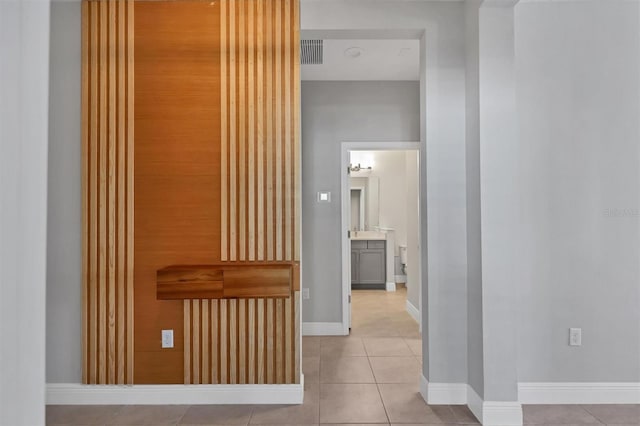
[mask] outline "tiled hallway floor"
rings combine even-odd
[[[395,292],[373,291],[353,291],[352,334],[347,337],[303,337],[303,371],[305,375],[305,393],[304,404],[296,406],[89,406],[51,406],[47,408],[47,425],[54,425],[236,425],[314,425],[323,424],[346,425],[430,425],[477,424],[476,420],[465,406],[428,406],[419,394],[421,343],[418,325],[405,311],[406,289]],[[550,425],[640,425],[640,406],[525,406],[525,424]]]

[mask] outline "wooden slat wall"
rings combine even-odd
[[[299,122],[299,0],[220,0],[221,176],[221,261],[299,261]],[[299,292],[293,291],[288,298],[221,300],[184,300],[184,383],[300,383]]]
[[[82,54],[83,58],[82,83],[83,243],[83,382],[90,384],[133,384],[133,94],[133,0],[112,1],[86,0],[82,4]]]
[[[135,283],[135,384],[184,384],[184,365],[185,343],[190,347],[191,337],[184,335],[184,300],[157,300],[157,271],[172,265],[203,265],[220,261],[220,128],[219,7],[215,1],[135,1],[135,43],[136,55],[135,118],[136,122],[135,141]],[[161,348],[161,331],[166,329],[174,331],[174,348]]]

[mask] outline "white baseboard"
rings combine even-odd
[[[407,276],[405,275],[395,275],[395,282],[398,283],[406,283],[407,281]]]
[[[640,404],[640,383],[636,382],[621,383],[586,382],[582,383],[518,383],[519,400],[523,404]]]
[[[396,283],[394,282],[387,282],[386,285],[386,291],[389,292],[395,292],[396,290]]]
[[[427,403],[433,405],[467,405],[477,419],[485,426],[519,426],[523,425],[522,407],[519,402],[503,402],[483,401],[473,388],[467,384],[463,383],[429,383],[423,375],[420,381],[420,393]]]
[[[340,336],[345,335],[343,324],[340,322],[303,322],[302,327],[302,332],[303,336]]]
[[[424,376],[421,376],[421,393],[428,404],[435,405],[463,405],[467,404],[467,384],[463,383],[436,383],[428,382]]]
[[[511,401],[507,402],[499,401],[483,401],[471,386],[467,385],[467,404],[470,410],[483,426],[519,426],[523,425],[523,414],[521,402]]]
[[[227,404],[302,404],[304,395],[303,378],[301,384],[273,385],[94,385],[72,384],[46,384],[46,405],[170,405]]]
[[[518,402],[506,402],[484,401],[482,405],[482,413],[481,424],[485,426],[519,426],[523,425],[523,414],[522,405]]]
[[[483,400],[470,385],[467,385],[467,405],[470,410],[477,419],[482,423],[483,407]]]
[[[419,324],[420,324],[420,311],[408,300],[406,300],[406,310],[413,319]]]

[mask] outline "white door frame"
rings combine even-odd
[[[350,188],[348,171],[349,163],[349,151],[372,151],[413,150],[418,151],[418,158],[421,158],[422,147],[420,142],[401,142],[385,141],[383,142],[341,142],[341,228],[342,234],[341,238],[342,256],[342,326],[344,335],[348,335],[351,321],[351,305],[349,300],[351,292],[350,277],[351,279],[351,264],[350,247],[348,235],[350,220]],[[419,324],[421,330],[422,320],[422,290],[420,290],[420,299],[419,303],[420,319]],[[422,266],[419,264],[419,276],[417,282],[421,283],[422,271]],[[420,168],[425,166],[419,161],[419,171],[418,176],[420,176]],[[422,232],[420,220],[418,224],[420,235]],[[421,259],[421,247],[419,247],[419,259]],[[418,182],[418,188],[420,193],[420,182]],[[420,217],[420,211],[417,216]]]

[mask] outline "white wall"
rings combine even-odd
[[[379,215],[379,226],[382,228],[390,228],[394,230],[395,237],[394,256],[399,256],[398,245],[406,245],[407,233],[407,219],[405,209],[398,206],[407,206],[407,196],[406,187],[407,183],[405,151],[368,151],[376,165],[369,175],[379,179],[379,195],[378,199]]]
[[[49,28],[49,4],[47,0],[35,1],[4,0],[0,2],[0,424],[15,426],[44,425],[45,341],[45,308],[47,157]]]
[[[520,156],[512,158],[522,170],[521,198],[524,227],[518,237],[524,244],[523,258],[527,260],[513,282],[520,290],[519,352],[519,380],[527,382],[640,382],[640,112],[640,2],[593,1],[589,2],[522,3],[516,7],[516,59]],[[568,347],[568,327],[582,327],[583,347]]]

